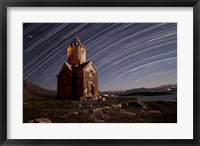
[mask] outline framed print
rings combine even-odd
[[[198,104],[199,66],[199,1],[182,0],[178,1],[136,1],[122,1],[118,0],[112,1],[75,1],[61,0],[37,1],[10,0],[1,2],[1,44],[1,87],[1,145],[73,145],[105,145],[109,144],[122,145],[199,145],[199,121],[198,117],[199,111]]]

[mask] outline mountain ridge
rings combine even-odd
[[[173,93],[177,91],[177,85],[175,84],[169,84],[167,85],[162,85],[157,87],[149,88],[144,88],[146,87],[131,89],[127,90],[109,91],[99,91],[99,95],[102,96],[107,94],[110,95],[115,95],[124,96],[135,95],[139,94],[140,95],[156,95],[169,94]],[[56,97],[56,90],[49,90],[42,87],[29,81],[25,80],[23,82],[23,89],[24,97],[27,98],[31,97],[38,98],[51,98]]]

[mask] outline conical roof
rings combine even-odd
[[[85,47],[80,41],[78,37],[75,37],[74,41],[68,45],[72,47],[73,46],[77,46],[84,47],[85,49]]]

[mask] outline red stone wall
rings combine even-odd
[[[57,77],[58,82],[57,85],[57,96],[60,97],[64,97],[69,98],[67,97],[72,97],[72,74],[69,70],[65,69],[66,70],[61,71]]]
[[[79,96],[83,96],[83,72],[81,71],[77,72],[76,73],[76,96],[81,97]]]
[[[81,97],[91,97],[98,96],[98,73],[94,71],[93,70],[92,75],[90,75],[91,73],[87,71],[85,71],[89,69],[78,70],[77,71],[75,66],[72,67],[72,71],[66,66],[67,67],[63,68],[62,69],[57,77],[58,81],[57,86],[57,96],[59,97],[72,98],[77,99]]]
[[[93,73],[92,77],[91,75],[90,77],[89,72],[85,71],[83,72],[84,78],[83,80],[84,84],[83,82],[84,87],[82,88],[87,89],[87,93],[84,94],[87,96],[98,96],[98,73]],[[91,90],[90,91],[91,87],[90,88],[91,84],[93,84],[94,90],[94,94],[93,92],[94,95],[89,94],[92,92],[90,92]]]
[[[68,58],[68,63],[72,65],[73,64],[74,65],[78,65],[82,63],[86,62],[86,60],[84,60],[82,54],[81,56],[82,52],[82,47],[74,45],[75,46],[71,46],[72,50],[71,48],[72,52],[71,56]],[[86,51],[85,48],[84,50]]]

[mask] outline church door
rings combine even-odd
[[[91,84],[91,94],[94,95],[94,86],[95,85]]]
[[[89,93],[88,91],[89,95],[94,95],[94,84],[91,82],[89,82],[88,85],[88,89]]]

